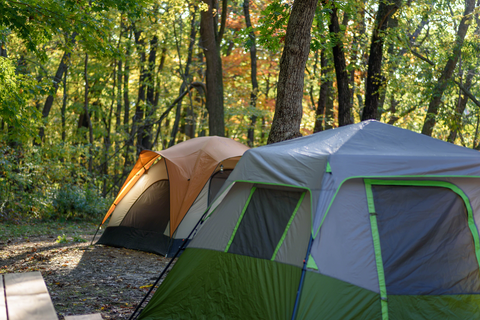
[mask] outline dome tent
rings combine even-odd
[[[175,252],[180,244],[200,218],[242,155],[249,148],[238,142],[227,138],[213,136],[211,137],[201,137],[185,141],[162,151],[157,152],[146,150],[142,151],[135,165],[103,220],[102,225],[111,216],[107,227],[97,243],[101,244],[141,250],[166,255],[170,252]]]
[[[480,243],[476,222],[480,217],[480,156],[478,152],[374,121],[360,123],[246,151],[209,210],[206,220],[140,315],[138,319],[189,319],[193,318],[264,319],[471,319],[480,317]]]

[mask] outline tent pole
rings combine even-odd
[[[92,245],[99,230],[102,224],[103,223],[100,223],[94,235],[90,245]]]
[[[181,251],[184,250],[189,238],[194,234],[199,225],[203,224],[203,220],[209,210],[207,208],[207,210],[202,216],[194,227],[190,233],[187,238],[183,239],[182,245],[178,249],[175,254],[170,260],[166,267],[164,268],[155,282],[141,301],[136,308],[128,320],[132,320],[137,319],[141,312],[136,315],[136,314],[143,304],[147,298],[148,297],[169,268],[172,263]]]
[[[294,308],[291,320],[295,320],[299,301],[300,299],[301,292],[303,285],[304,280],[307,267],[307,264],[310,253],[313,240],[313,239],[312,235],[311,235],[308,246],[306,256],[304,260],[301,277],[297,292]]]

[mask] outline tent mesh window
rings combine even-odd
[[[476,259],[473,237],[468,225],[468,217],[465,204],[462,198],[449,189],[440,187],[410,186],[374,186],[372,188],[377,217],[382,257],[384,265],[386,286],[388,294],[399,295],[437,295],[467,293],[480,293],[480,283],[479,266]]]
[[[211,203],[215,198],[217,194],[230,174],[233,170],[228,169],[228,170],[219,171],[212,176],[209,188],[208,202],[209,206]]]
[[[266,259],[271,259],[277,245],[280,240],[302,194],[302,192],[297,192],[273,189],[257,188],[254,192],[246,209],[230,246],[228,252],[231,253]]]
[[[120,226],[133,227],[143,230],[152,231],[163,233],[170,219],[170,195],[169,180],[161,180],[154,183],[149,187],[144,192],[131,207],[121,223]],[[167,215],[163,213],[167,211]]]

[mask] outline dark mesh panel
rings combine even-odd
[[[215,173],[211,179],[210,184],[208,200],[208,205],[214,200],[221,187],[222,187],[225,181],[233,170],[224,170],[223,172],[217,171],[219,172]]]
[[[256,189],[246,210],[228,252],[238,254],[259,258],[270,259],[301,196],[301,192],[297,192],[259,188]]]
[[[138,229],[157,232],[163,234],[170,219],[170,207],[169,184],[169,180],[162,180],[154,183],[142,194],[132,206],[119,226],[132,227]]]
[[[449,189],[438,187],[386,186],[373,186],[373,191],[384,267],[387,292],[390,296],[406,294],[411,295],[427,294],[431,295],[471,293],[480,293],[479,269],[474,250],[473,238],[468,226],[466,208],[462,199]]]

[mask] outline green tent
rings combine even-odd
[[[478,152],[374,121],[360,123],[247,151],[223,186],[196,235],[138,318],[141,319],[480,319],[480,246],[477,222],[480,218],[480,156]]]

